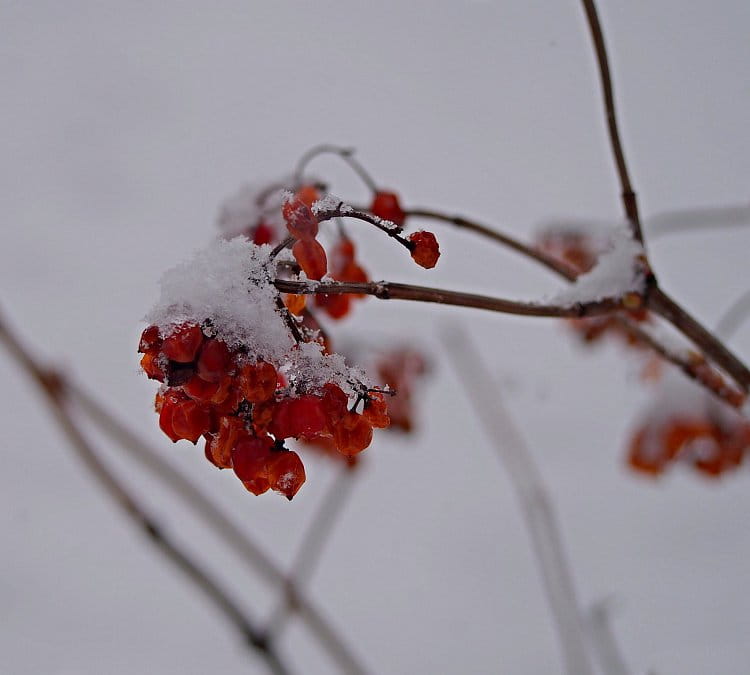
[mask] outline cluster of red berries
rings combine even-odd
[[[634,435],[629,445],[628,460],[630,467],[639,472],[654,476],[661,474],[672,463],[678,461],[687,462],[704,475],[716,477],[739,466],[745,454],[750,451],[750,423],[739,421],[729,424],[705,415],[675,416],[661,422],[642,426]]]
[[[149,326],[142,334],[138,351],[143,353],[141,364],[148,377],[166,384],[155,398],[160,427],[173,442],[184,439],[194,443],[204,437],[206,458],[219,468],[231,468],[249,491],[259,495],[272,488],[291,499],[305,481],[304,467],[297,453],[283,446],[287,438],[309,441],[327,440],[342,455],[352,458],[371,444],[373,428],[386,428],[390,422],[384,397],[380,392],[364,392],[350,410],[348,396],[336,383],[329,382],[316,391],[295,394],[288,388],[282,374],[269,362],[251,359],[241,350],[230,350],[224,342],[211,336],[211,322],[204,322],[203,327],[194,323],[185,323],[174,326],[164,333],[156,326]],[[361,399],[364,403],[361,415],[355,411]]]

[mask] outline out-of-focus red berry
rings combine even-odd
[[[320,199],[320,193],[318,189],[310,185],[300,187],[295,196],[303,202],[308,207],[312,208],[313,204]]]
[[[342,319],[349,313],[351,306],[351,296],[347,294],[315,294],[315,305],[323,309],[327,315],[336,320]]]
[[[176,327],[169,336],[164,339],[161,349],[162,352],[169,360],[181,363],[188,363],[194,361],[203,342],[203,335],[200,326],[186,323]]]
[[[246,364],[241,368],[239,380],[242,391],[246,400],[251,403],[260,403],[268,400],[273,397],[276,389],[277,381],[277,371],[273,365],[264,361],[259,361],[255,363]]]
[[[303,463],[297,453],[293,451],[276,452],[268,464],[268,478],[271,489],[284,495],[290,500],[295,496],[306,479]]]
[[[155,325],[151,325],[144,330],[140,338],[138,351],[142,353],[150,352],[159,349],[162,343],[162,339],[160,335],[159,327]]]
[[[300,239],[292,246],[292,253],[298,263],[309,279],[320,280],[327,272],[327,257],[324,249],[316,239]]]
[[[382,219],[390,221],[401,227],[405,220],[405,214],[400,205],[398,197],[396,193],[385,191],[378,191],[375,195],[370,210],[372,213]]]
[[[317,237],[319,226],[318,221],[311,209],[303,200],[295,195],[285,202],[282,208],[282,214],[287,226],[288,232],[300,240],[309,240]]]
[[[203,379],[209,382],[219,382],[227,373],[231,366],[232,361],[230,352],[225,342],[215,339],[209,339],[204,342],[197,361],[197,371],[199,376]]]
[[[418,231],[413,233],[408,237],[413,246],[411,250],[411,256],[415,262],[424,268],[429,269],[433,268],[436,264],[440,255],[438,243],[435,237],[431,232],[425,231]]]
[[[263,222],[261,222],[252,230],[252,239],[253,243],[260,246],[260,245],[273,243],[275,239],[275,235],[274,231],[270,226]]]
[[[372,428],[368,422],[360,415],[354,412],[348,411],[338,422],[333,431],[334,438],[338,451],[344,455],[350,457],[359,453],[369,446],[372,440]]]
[[[284,304],[291,313],[295,315],[300,315],[306,306],[307,296],[300,294],[286,294],[284,297]]]

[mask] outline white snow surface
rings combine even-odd
[[[242,236],[230,240],[216,239],[205,248],[196,252],[191,259],[181,263],[166,272],[161,279],[161,297],[145,318],[148,323],[157,325],[166,336],[179,324],[187,322],[200,323],[210,319],[216,336],[233,349],[243,346],[248,350],[248,359],[265,359],[286,374],[292,387],[308,389],[319,387],[328,382],[335,382],[346,391],[353,392],[352,383],[369,384],[363,372],[347,366],[342,356],[324,354],[320,345],[314,342],[297,345],[276,304],[278,293],[271,283],[268,268],[271,245],[257,246]]]
[[[556,304],[569,305],[596,301],[606,298],[617,298],[629,292],[642,292],[644,288],[644,279],[641,266],[636,259],[644,253],[642,245],[633,238],[626,227],[620,226],[612,230],[608,247],[599,257],[596,265],[588,272],[578,277],[575,282],[550,297],[549,301]]]

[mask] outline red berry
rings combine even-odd
[[[306,205],[311,208],[314,203],[320,199],[320,194],[317,188],[310,185],[300,187],[295,196],[299,199]]]
[[[195,401],[204,402],[211,402],[212,398],[217,394],[221,384],[220,382],[208,382],[196,374],[191,377],[182,387],[183,391]]]
[[[267,466],[272,454],[273,440],[269,437],[256,437],[250,436],[240,440],[234,447],[231,452],[233,470],[241,481],[251,481],[257,478],[267,478]]]
[[[195,444],[199,437],[210,431],[210,415],[207,407],[192,400],[186,400],[177,404],[174,408],[171,419],[172,427],[175,435],[180,438],[188,440]]]
[[[386,191],[378,191],[375,195],[370,209],[372,213],[382,219],[391,221],[399,226],[403,225],[406,216],[400,205],[398,197],[395,193]]]
[[[209,382],[219,382],[228,371],[231,366],[231,354],[225,342],[215,339],[208,339],[203,344],[197,363],[197,371],[201,378]]]
[[[251,403],[260,403],[268,400],[273,397],[276,390],[277,380],[277,371],[273,365],[264,361],[259,361],[255,363],[244,365],[241,370],[239,379],[242,392],[246,400]]]
[[[362,416],[349,410],[339,421],[333,431],[334,439],[339,452],[348,457],[354,456],[369,446],[371,442],[373,433],[370,424]]]
[[[349,313],[351,306],[351,296],[344,294],[316,294],[315,299],[316,306],[321,308],[332,318],[337,320],[343,318]]]
[[[260,245],[273,243],[275,236],[274,230],[269,226],[263,222],[261,222],[253,229],[251,238],[253,243],[260,246]]]
[[[294,497],[306,479],[304,467],[301,460],[296,452],[293,451],[275,452],[268,465],[268,479],[273,490],[284,495],[290,500]]]
[[[212,434],[207,438],[206,447],[206,457],[219,468],[232,468],[232,449],[242,437],[248,435],[243,422],[240,418],[232,416],[222,416],[218,422],[218,431]]]
[[[387,428],[390,424],[390,420],[387,409],[387,404],[383,394],[379,393],[371,393],[365,402],[363,412],[363,416],[372,427],[377,428]]]
[[[142,353],[154,351],[158,350],[161,346],[162,342],[160,335],[159,327],[155,325],[151,325],[144,330],[140,339],[138,351]]]
[[[193,361],[197,355],[203,341],[203,335],[201,329],[198,325],[186,323],[176,326],[172,331],[168,337],[164,339],[162,346],[162,351],[169,360],[175,361],[181,363],[188,363]]]
[[[333,383],[326,383],[323,388],[323,392],[321,402],[329,427],[333,428],[338,421],[346,414],[348,405],[348,397],[339,386]]]
[[[327,258],[324,248],[314,239],[299,239],[292,248],[292,252],[296,260],[309,279],[320,280],[327,272]]]
[[[296,294],[286,294],[284,297],[284,304],[291,313],[298,316],[302,314],[306,306],[307,299],[306,295]]]
[[[175,432],[173,425],[173,416],[176,406],[187,400],[187,396],[181,391],[173,388],[167,390],[159,397],[157,394],[156,404],[159,414],[159,425],[163,432],[174,442],[180,440],[181,436]]]
[[[320,434],[326,427],[326,417],[321,398],[310,395],[304,395],[297,398],[288,398],[281,401],[275,406],[271,423],[269,429],[277,439],[290,438],[313,438]]]
[[[282,208],[282,214],[290,233],[295,237],[301,240],[310,240],[317,236],[319,226],[318,221],[311,209],[303,200],[295,196],[285,202]]]
[[[415,262],[424,268],[429,269],[433,268],[436,264],[440,255],[438,243],[435,237],[431,232],[425,231],[418,231],[413,233],[409,236],[409,240],[412,244],[411,255]]]
[[[165,374],[158,361],[158,355],[151,353],[145,353],[141,359],[140,366],[147,375],[149,379],[154,379],[164,383],[165,378]]]

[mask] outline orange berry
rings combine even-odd
[[[314,239],[299,239],[294,245],[292,249],[292,253],[298,263],[309,279],[320,280],[327,272],[327,260],[325,249]]]
[[[140,338],[138,351],[142,353],[158,350],[161,346],[162,342],[160,335],[159,327],[155,325],[151,325],[144,330]]]
[[[305,308],[307,299],[306,295],[298,294],[286,294],[284,297],[284,304],[291,313],[295,315],[300,315]]]
[[[158,362],[158,355],[148,352],[143,355],[140,362],[141,367],[147,375],[149,379],[154,379],[160,382],[164,382],[165,378],[165,374]]]
[[[241,368],[239,380],[243,395],[248,402],[253,403],[260,403],[273,397],[276,390],[277,380],[277,371],[273,365],[264,361],[260,361],[250,364],[246,364]]]
[[[288,232],[300,240],[307,240],[314,239],[317,235],[319,227],[318,221],[311,209],[312,208],[296,195],[285,202],[282,208],[282,214],[287,226]]]
[[[348,457],[354,456],[369,446],[373,435],[372,428],[368,422],[362,416],[348,410],[334,428],[333,433],[337,448],[340,453]]]
[[[390,424],[390,419],[388,415],[387,404],[383,394],[379,393],[371,393],[366,400],[364,406],[362,415],[373,428],[387,428]]]
[[[227,346],[223,341],[215,339],[208,339],[203,344],[197,363],[197,371],[201,378],[209,382],[219,382],[227,373],[231,366],[232,361],[230,352]]]

